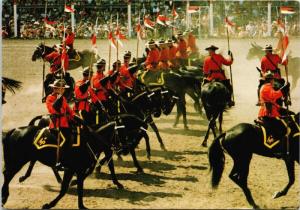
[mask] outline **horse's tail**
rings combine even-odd
[[[223,133],[220,135],[215,139],[214,140],[209,148],[209,154],[208,152],[210,167],[210,172],[212,169],[212,175],[211,184],[213,188],[217,188],[219,183],[221,179],[224,168],[225,160],[225,156],[223,150],[221,146],[220,139],[222,139],[225,137],[226,133]]]
[[[2,85],[10,91],[10,92],[15,93],[15,89],[17,90],[21,88],[22,86],[22,82],[12,79],[6,77],[2,77]]]
[[[5,134],[4,135],[2,138],[3,152],[4,161],[4,165],[6,165],[9,161],[9,159],[10,149],[9,144],[10,146],[9,141],[12,134],[15,130],[16,129],[13,129],[9,131]]]
[[[34,125],[36,121],[41,119],[43,116],[44,115],[40,115],[38,116],[37,116],[30,121],[28,125],[30,126],[34,126]]]

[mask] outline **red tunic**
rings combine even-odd
[[[186,59],[188,58],[187,51],[187,45],[186,41],[182,39],[183,40],[179,40],[178,43],[178,51],[176,55],[177,58],[182,59]]]
[[[84,110],[88,112],[90,111],[90,104],[88,100],[91,99],[92,103],[93,103],[97,102],[97,98],[98,99],[92,88],[89,86],[86,92],[83,93],[81,92],[79,87],[87,81],[82,79],[76,82],[74,91],[75,97],[78,101],[77,104],[76,102],[73,108],[75,112],[76,111]]]
[[[121,84],[120,88],[122,91],[125,87],[129,87],[132,88],[134,84],[135,78],[133,75],[132,76],[128,70],[128,66],[129,68],[128,64],[123,64],[120,69],[120,78]]]
[[[220,67],[221,67],[221,69],[223,64],[228,66],[232,64],[232,60],[230,59],[225,59],[222,55],[218,54],[213,54],[211,58],[211,56],[209,56],[204,59],[203,72],[205,75],[209,75],[207,76],[207,80],[212,81],[210,80],[216,79],[221,80],[225,80],[226,78],[225,74],[220,71]],[[213,56],[213,61],[212,59]]]
[[[50,62],[51,63],[50,68],[50,72],[53,73],[57,71],[57,70],[61,68],[61,54],[59,52],[55,51],[54,51],[43,58],[45,59],[45,60]],[[69,65],[69,60],[67,54],[66,56],[66,60],[65,58],[64,66],[65,70],[67,70]]]
[[[281,91],[279,89],[278,91],[274,90],[271,83],[266,83],[268,84],[263,85],[261,89],[260,90],[260,102],[262,103],[261,107],[259,111],[258,117],[262,117],[266,116],[271,117],[280,117],[279,109],[280,107],[276,102],[276,100],[282,97],[283,95]],[[266,102],[268,102],[272,104],[272,108],[270,112],[270,114],[268,111],[265,105]]]
[[[265,55],[261,60],[261,67],[263,75],[268,71],[270,70],[271,71],[274,73],[274,78],[280,79],[281,77],[278,71],[275,70],[278,68],[278,64],[280,64],[282,63],[282,59],[276,54],[272,54],[270,55]],[[273,64],[271,62],[272,60]]]
[[[172,47],[169,47],[169,61],[168,63],[169,67],[175,66],[176,68],[177,64],[176,59],[176,54],[178,50],[176,46],[173,45]]]
[[[60,112],[57,112],[53,107],[53,105],[57,98],[58,94],[51,94],[47,96],[46,102],[46,106],[50,115],[53,114],[53,115],[57,115],[56,118],[57,119],[55,124],[54,126],[54,121],[53,123],[51,119],[50,122],[49,127],[50,129],[55,128],[61,127],[64,128],[68,128],[69,126],[69,119],[72,119],[74,115],[74,113],[73,111],[69,106],[64,96],[62,96],[63,98],[62,107],[61,105]]]
[[[107,92],[105,88],[101,85],[100,80],[104,78],[106,76],[102,73],[96,73],[92,78],[92,83],[94,90],[95,88],[95,93],[97,97],[100,101],[104,101],[107,100]]]
[[[157,66],[159,62],[160,54],[159,50],[156,48],[152,49],[151,49],[148,54],[145,62],[147,70],[156,70],[156,66]]]
[[[167,48],[163,48],[160,53],[159,63],[158,67],[160,68],[158,69],[168,69],[169,65],[168,67],[169,53],[169,49]]]
[[[72,45],[73,45],[75,38],[75,34],[71,32],[72,33],[68,34],[65,40],[65,44],[69,46]]]

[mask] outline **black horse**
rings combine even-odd
[[[112,157],[113,152],[112,147],[116,150],[120,150],[120,143],[117,139],[116,126],[118,122],[111,122],[94,131],[87,127],[80,129],[81,143],[75,147],[73,147],[69,154],[63,158],[64,164],[68,169],[65,171],[59,195],[54,200],[49,203],[44,205],[43,208],[51,208],[55,206],[60,199],[64,196],[68,189],[71,179],[75,173],[77,177],[78,201],[78,206],[80,209],[85,208],[83,201],[83,183],[85,179],[95,167],[100,153],[104,152],[106,157],[110,160],[108,164],[110,169],[113,183],[123,189],[123,185],[119,183],[115,175]],[[42,148],[44,144],[39,144],[36,137],[39,132],[40,128],[36,126],[27,126],[14,129],[8,132],[2,140],[3,146],[5,168],[3,172],[4,176],[4,182],[2,188],[2,205],[6,204],[9,194],[9,184],[17,172],[29,161],[39,161],[44,164],[51,167],[55,166],[57,154],[57,147],[56,136],[46,131],[46,137],[54,146]]]
[[[288,136],[288,147],[286,142],[281,142],[275,141],[274,143],[270,144],[266,142],[267,137],[261,127],[259,126],[246,123],[242,123],[235,126],[219,136],[214,140],[209,149],[209,160],[212,171],[212,187],[216,188],[220,182],[224,167],[225,161],[224,151],[228,153],[232,157],[234,164],[229,176],[231,180],[239,186],[243,191],[249,204],[254,208],[258,208],[258,206],[255,202],[248,187],[247,182],[250,162],[253,154],[269,157],[274,157],[279,158],[278,153],[285,153],[285,151],[289,151],[289,155],[283,155],[286,166],[288,171],[289,181],[285,188],[274,195],[274,199],[286,195],[289,189],[293,184],[295,180],[294,167],[295,160],[299,165],[299,139],[300,129],[299,125],[300,115],[299,113],[296,115],[292,115],[286,119],[291,131]]]
[[[219,122],[219,132],[222,132],[222,128],[223,114],[226,108],[228,99],[230,97],[230,93],[228,89],[226,88],[224,84],[218,81],[212,81],[207,83],[202,86],[201,95],[201,100],[205,110],[207,118],[209,121],[208,129],[206,133],[205,137],[202,143],[202,146],[206,147],[210,129],[212,129],[214,136],[215,138],[216,136],[216,121],[218,118]]]
[[[77,51],[79,58],[77,59],[70,59],[69,62],[69,69],[67,70],[72,70],[81,67],[83,68],[89,66],[94,63],[96,62],[96,60],[100,58],[99,56],[95,54],[96,53],[90,50],[84,50],[82,51]],[[42,56],[45,56],[49,54],[55,50],[53,47],[46,46],[46,45],[42,43],[38,45],[33,53],[32,57],[32,61],[35,61],[42,58]]]
[[[6,90],[8,90],[12,93],[15,94],[15,90],[19,90],[22,86],[22,82],[9,78],[5,77],[2,77],[2,104],[5,104],[6,103],[5,98]]]
[[[288,56],[288,70],[289,68],[288,75],[292,77],[291,85],[291,89],[293,90],[295,88],[300,77],[300,57],[296,57]],[[265,54],[263,47],[255,43],[251,43],[251,47],[248,52],[247,56],[247,60],[251,60],[257,58],[257,59],[261,59]]]

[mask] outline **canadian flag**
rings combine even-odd
[[[114,37],[113,38],[113,34],[112,31],[109,31],[108,36],[109,42],[110,40],[110,45],[116,49],[117,48],[116,45],[116,41]]]
[[[200,8],[199,6],[189,6],[188,10],[186,11],[189,13],[193,13],[197,12]]]
[[[115,33],[117,41],[123,48],[123,44],[121,40],[125,40],[126,38],[127,37],[123,34],[121,33],[123,32],[121,32],[119,27],[118,26]]]
[[[47,19],[49,18],[45,17],[44,20],[45,24],[52,25],[58,23],[55,21],[51,21]]]
[[[157,23],[161,25],[166,26],[166,23],[165,23],[168,19],[166,16],[162,15],[158,15],[156,21]]]
[[[178,13],[177,13],[175,8],[173,8],[172,11],[172,15],[174,19],[177,19],[179,17]]]
[[[65,12],[74,13],[75,11],[75,9],[72,9],[71,6],[69,6],[65,5],[65,9],[64,10]]]
[[[144,18],[144,23],[145,27],[147,27],[151,29],[155,29],[153,27],[155,26],[155,22],[152,21],[147,17]]]

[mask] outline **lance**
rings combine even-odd
[[[141,30],[140,17],[140,13],[139,15],[138,26],[137,30],[138,28],[137,35],[137,40],[136,55],[136,65],[138,65],[138,58],[139,46],[139,42]]]
[[[235,102],[234,93],[233,82],[232,71],[232,67],[231,65],[229,66],[230,70],[230,77],[232,88],[232,98],[233,102]],[[228,51],[230,51],[230,47],[229,36],[228,23],[226,23],[226,27],[227,41]]]
[[[45,89],[44,85],[45,77],[45,61],[43,58],[43,65],[42,80],[42,102],[43,104],[43,100],[45,96]],[[45,29],[44,35],[44,39],[43,43],[44,47],[43,51],[45,51],[45,40],[46,32],[45,34],[46,30],[46,23],[45,21],[47,17],[47,0],[46,0],[45,4],[45,8],[44,23],[44,31]]]
[[[111,43],[112,45],[111,40],[109,40],[109,53],[108,66],[108,70],[109,70],[111,63]],[[110,36],[111,29],[112,19],[112,15],[110,15],[110,19],[109,30],[109,34]]]
[[[117,46],[116,45],[117,48],[117,56],[116,60],[118,61],[119,55],[119,37],[115,37],[117,38],[117,44],[116,42]],[[117,11],[117,27],[118,33],[120,33],[119,29],[118,26],[119,28],[118,21],[119,17],[119,13]],[[116,65],[117,71],[118,69],[118,65]]]

